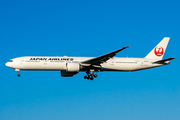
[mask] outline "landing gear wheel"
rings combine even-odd
[[[84,79],[87,79],[87,76],[84,76]]]
[[[91,77],[90,80],[93,80],[95,78]]]
[[[96,74],[94,76],[96,79],[98,75]]]
[[[20,77],[22,75],[18,74],[17,76]]]

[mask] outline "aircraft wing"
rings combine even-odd
[[[166,62],[166,61],[170,61],[171,60],[176,59],[176,57],[171,57],[173,58],[169,58],[157,61],[153,62],[153,64],[162,64]]]
[[[99,65],[104,62],[105,62],[116,55],[116,53],[117,53],[129,47],[130,46],[125,46],[127,47],[124,47],[120,49],[114,51],[100,56],[98,57],[93,58],[82,62],[80,63],[85,66],[95,65]]]

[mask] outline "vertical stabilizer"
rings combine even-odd
[[[171,37],[164,37],[162,41],[161,39],[161,43],[160,41],[159,44],[154,48],[152,50],[145,58],[155,59],[160,60],[162,60],[164,54],[168,43],[170,38]]]

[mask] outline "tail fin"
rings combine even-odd
[[[164,54],[168,43],[170,38],[171,37],[164,37],[162,41],[161,39],[161,43],[160,41],[159,44],[154,48],[152,50],[145,58],[155,59],[160,60],[162,60]]]

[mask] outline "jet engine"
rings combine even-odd
[[[80,64],[78,63],[67,63],[67,66],[66,71],[69,72],[78,72],[80,69]]]
[[[78,73],[79,72],[73,72],[61,71],[61,76],[64,77],[72,77],[74,75]]]

